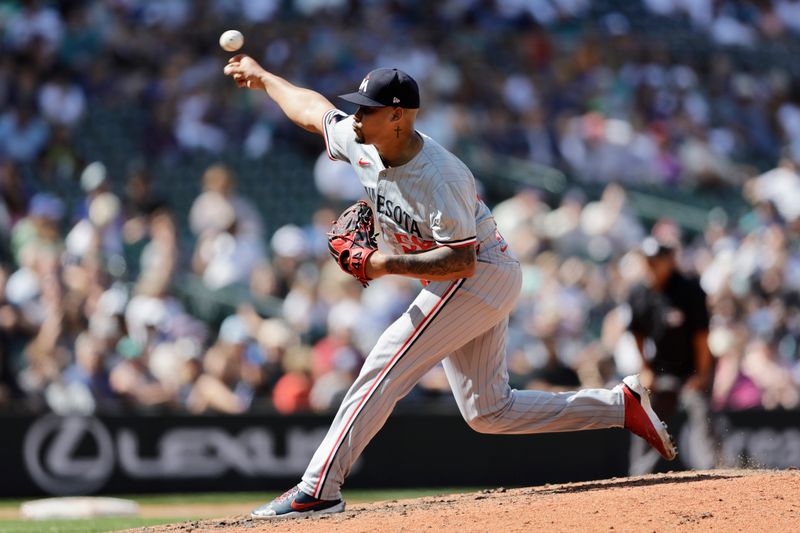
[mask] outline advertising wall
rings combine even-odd
[[[62,417],[48,414],[40,417],[1,417],[0,469],[4,483],[0,484],[0,497],[84,494],[124,494],[156,492],[283,490],[297,482],[329,425],[330,418],[313,416],[295,417],[265,416],[215,417],[165,416],[149,417]],[[515,436],[482,435],[471,431],[460,417],[447,415],[422,416],[395,414],[366,450],[348,479],[346,487],[497,486],[521,486],[607,478],[627,475],[629,434],[621,429],[558,434]],[[800,414],[795,412],[734,413],[719,418],[717,428],[722,428],[721,455],[728,466],[760,466],[780,468],[800,465]],[[675,427],[682,454],[690,447],[691,435]],[[673,462],[667,468],[674,470],[685,468],[685,464]]]

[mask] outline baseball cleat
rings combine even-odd
[[[342,499],[332,500],[323,500],[315,498],[302,492],[299,487],[295,486],[269,503],[259,507],[252,511],[250,516],[255,519],[276,519],[308,516],[316,514],[335,513],[344,511],[345,503]]]
[[[667,430],[667,426],[652,409],[649,396],[649,392],[641,383],[638,375],[632,375],[624,378],[622,388],[624,396],[624,402],[625,416],[624,427],[643,439],[659,452],[666,460],[672,460],[678,455],[677,447]]]

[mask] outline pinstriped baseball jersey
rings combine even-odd
[[[396,254],[420,252],[439,246],[455,247],[476,244],[479,262],[500,262],[513,260],[488,208],[478,197],[473,175],[464,163],[429,137],[423,134],[423,148],[413,159],[399,167],[385,167],[375,146],[356,143],[352,126],[354,118],[334,109],[324,116],[323,122],[326,147],[329,157],[348,162],[353,166],[366,192],[375,214],[376,225],[390,251]]]

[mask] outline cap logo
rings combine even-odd
[[[400,99],[396,97],[393,97],[393,103],[400,103]]]
[[[366,93],[367,91],[369,81],[369,77],[365,77],[367,78],[364,78],[359,87],[359,92]]]

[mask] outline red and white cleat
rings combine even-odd
[[[306,494],[300,490],[299,486],[295,486],[271,502],[261,506],[251,512],[251,518],[258,519],[272,519],[293,518],[318,514],[336,513],[344,511],[345,503],[342,499],[332,500],[324,500],[315,498]]]
[[[641,383],[638,374],[624,377],[622,387],[624,398],[624,404],[625,414],[624,427],[643,439],[659,452],[667,460],[673,460],[678,454],[676,445],[667,430],[667,425],[661,421],[651,407],[649,392]]]

